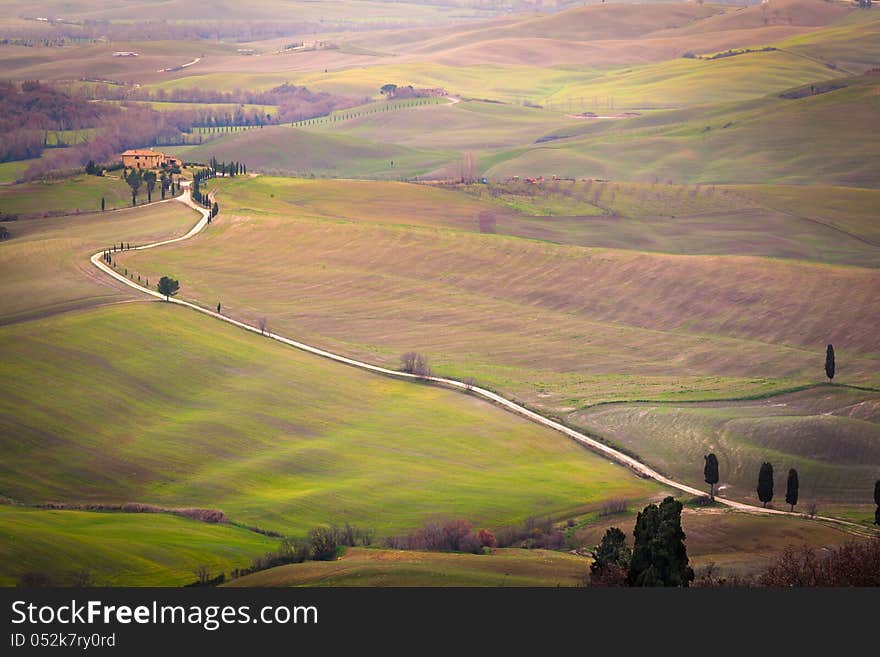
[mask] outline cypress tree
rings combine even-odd
[[[765,508],[770,501],[772,501],[773,495],[773,467],[771,463],[765,462],[761,465],[758,481],[757,493],[760,500]]]
[[[103,196],[101,199],[101,210],[102,212],[105,211],[105,199]]]
[[[835,375],[835,356],[833,346],[834,345],[828,344],[826,352],[825,369],[826,375],[830,382],[832,382]]]
[[[620,585],[629,565],[631,557],[631,551],[626,543],[625,535],[618,527],[612,527],[607,530],[600,543],[592,552],[593,562],[590,567],[591,578],[594,583],[601,583],[605,585]]]
[[[682,504],[671,497],[666,497],[659,506],[652,504],[647,506],[638,515],[634,531],[635,540],[627,580],[628,586],[652,586],[687,587],[694,578],[694,571],[689,565],[681,522]]]
[[[706,483],[710,485],[710,500],[714,503],[714,494],[715,486],[719,480],[719,466],[717,458],[713,452],[704,457],[705,464],[704,467],[704,478]]]
[[[787,482],[786,495],[786,503],[790,505],[792,512],[794,507],[798,503],[799,485],[798,475],[797,470],[793,468],[789,470]]]

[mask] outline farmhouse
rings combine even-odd
[[[157,151],[147,150],[127,150],[122,155],[123,164],[125,167],[141,169],[153,169],[163,167],[181,167],[181,161],[177,158]]]

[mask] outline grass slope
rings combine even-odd
[[[464,586],[580,586],[588,569],[588,559],[563,553],[541,550],[499,549],[487,555],[350,548],[340,560],[328,562],[311,562],[278,567],[233,580],[232,587],[343,586],[410,586],[433,587]]]
[[[457,185],[455,189],[483,202],[495,204],[496,232],[568,244],[696,255],[755,255],[877,268],[880,264],[880,224],[876,221],[874,208],[880,201],[878,190],[821,186],[686,186],[643,183],[586,181],[548,181],[537,185],[524,182]]]
[[[131,291],[100,276],[88,261],[90,255],[102,248],[125,241],[133,244],[150,242],[186,233],[197,220],[197,214],[174,201],[141,208],[111,212],[22,220],[7,223],[12,238],[0,244],[0,273],[4,277],[6,293],[0,301],[0,324],[86,307],[133,298]]]
[[[413,528],[432,516],[461,516],[490,528],[515,523],[530,515],[569,514],[594,506],[607,497],[645,498],[658,488],[588,452],[562,436],[460,393],[378,377],[307,355],[185,310],[157,302],[114,306],[0,328],[6,349],[0,372],[0,450],[6,457],[0,467],[0,495],[24,502],[143,502],[161,505],[221,508],[234,520],[298,535],[319,524],[351,522],[384,533]]]
[[[423,174],[458,158],[456,153],[411,148],[360,139],[342,134],[321,134],[286,126],[274,126],[266,128],[228,134],[212,140],[208,144],[176,150],[185,160],[207,162],[213,156],[222,161],[233,160],[246,162],[249,170],[293,174],[309,173],[326,176],[356,178],[360,177],[381,178],[411,177]]]
[[[249,565],[255,557],[276,548],[278,541],[253,532],[228,525],[214,525],[165,514],[138,514],[42,510],[0,505],[0,586],[12,586],[26,572],[45,572],[59,585],[71,585],[76,572],[88,570],[97,586],[180,586],[196,580],[195,569],[206,565],[212,576]]]
[[[117,176],[96,176],[78,175],[56,181],[42,181],[5,186],[0,186],[0,210],[5,213],[16,214],[22,216],[35,216],[44,214],[93,212],[100,211],[102,197],[105,199],[105,209],[123,208],[131,205],[131,188]],[[146,193],[141,189],[143,198],[138,201],[146,202]],[[11,163],[2,166],[11,168]]]
[[[876,188],[880,181],[871,163],[878,148],[874,120],[880,100],[878,75],[867,75],[839,82],[844,86],[838,90],[797,99],[780,98],[777,94],[740,103],[648,115],[624,121],[587,121],[579,131],[566,130],[561,136],[570,137],[503,154],[496,154],[485,162],[485,173],[491,177],[551,175],[692,183],[696,182],[818,184]]]
[[[225,213],[206,234],[191,244],[149,252],[123,254],[120,262],[146,276],[172,271],[184,281],[186,294],[210,304],[220,297],[230,313],[249,319],[265,314],[280,331],[395,367],[399,354],[414,348],[429,355],[438,371],[459,376],[472,375],[523,400],[559,411],[606,399],[703,399],[751,394],[821,380],[821,355],[828,340],[837,346],[847,364],[846,382],[875,382],[877,344],[874,331],[876,271],[738,256],[675,256],[552,244],[498,235],[476,235],[474,211],[458,219],[452,203],[437,227],[411,225],[431,219],[419,210],[422,187],[389,188],[380,183],[364,183],[349,190],[360,199],[361,210],[335,186],[318,181],[308,187],[282,180],[239,181],[221,191]],[[376,212],[391,193],[399,194],[400,202]],[[433,189],[423,201],[443,198]],[[447,228],[458,221],[468,232]]]
[[[671,473],[694,486],[703,487],[702,456],[712,451],[719,457],[722,494],[759,504],[755,490],[759,467],[763,461],[773,462],[776,476],[776,505],[784,508],[785,483],[789,467],[798,469],[802,508],[811,502],[826,503],[852,502],[869,505],[880,466],[880,393],[854,390],[837,386],[822,387],[764,400],[725,403],[721,402],[682,405],[626,404],[595,407],[573,415],[570,420],[637,452],[662,471]]]

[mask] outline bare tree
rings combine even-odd
[[[474,377],[465,377],[462,381],[467,391],[472,391],[476,383]]]
[[[266,317],[260,317],[258,320],[258,327],[260,331],[261,335],[265,335],[268,330],[268,321]]]
[[[416,352],[407,352],[401,356],[401,371],[413,374],[422,377],[430,377],[432,372],[426,357]]]

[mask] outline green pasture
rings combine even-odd
[[[0,407],[0,449],[8,456],[0,467],[0,495],[22,502],[138,502],[177,507],[221,508],[234,521],[300,536],[316,525],[347,522],[374,529],[379,536],[414,528],[430,518],[460,517],[490,528],[515,524],[530,516],[569,515],[587,511],[609,496],[639,500],[658,492],[658,487],[594,455],[563,436],[461,393],[383,378],[311,356],[183,309],[158,302],[124,304],[0,327],[5,348]]]
[[[237,587],[377,586],[381,587],[398,586],[442,587],[461,586],[502,586],[531,587],[582,586],[588,570],[589,559],[564,553],[543,550],[497,549],[490,554],[479,555],[459,553],[419,552],[356,548],[349,548],[340,560],[325,562],[309,562],[278,567],[249,575],[233,581],[230,586]]]
[[[6,293],[0,301],[0,324],[87,307],[131,299],[131,291],[99,274],[88,258],[99,250],[121,242],[142,244],[185,234],[197,221],[199,215],[176,202],[170,201],[145,207],[99,213],[28,219],[4,223],[12,237],[0,244],[0,273],[4,278]],[[10,188],[0,188],[1,195]]]
[[[43,573],[49,575],[56,585],[72,586],[81,571],[87,571],[95,586],[181,586],[197,580],[196,569],[205,565],[213,576],[250,565],[254,558],[277,548],[278,540],[227,524],[210,524],[167,514],[161,514],[44,510],[1,505],[0,514],[0,586],[13,586],[24,573]]]

